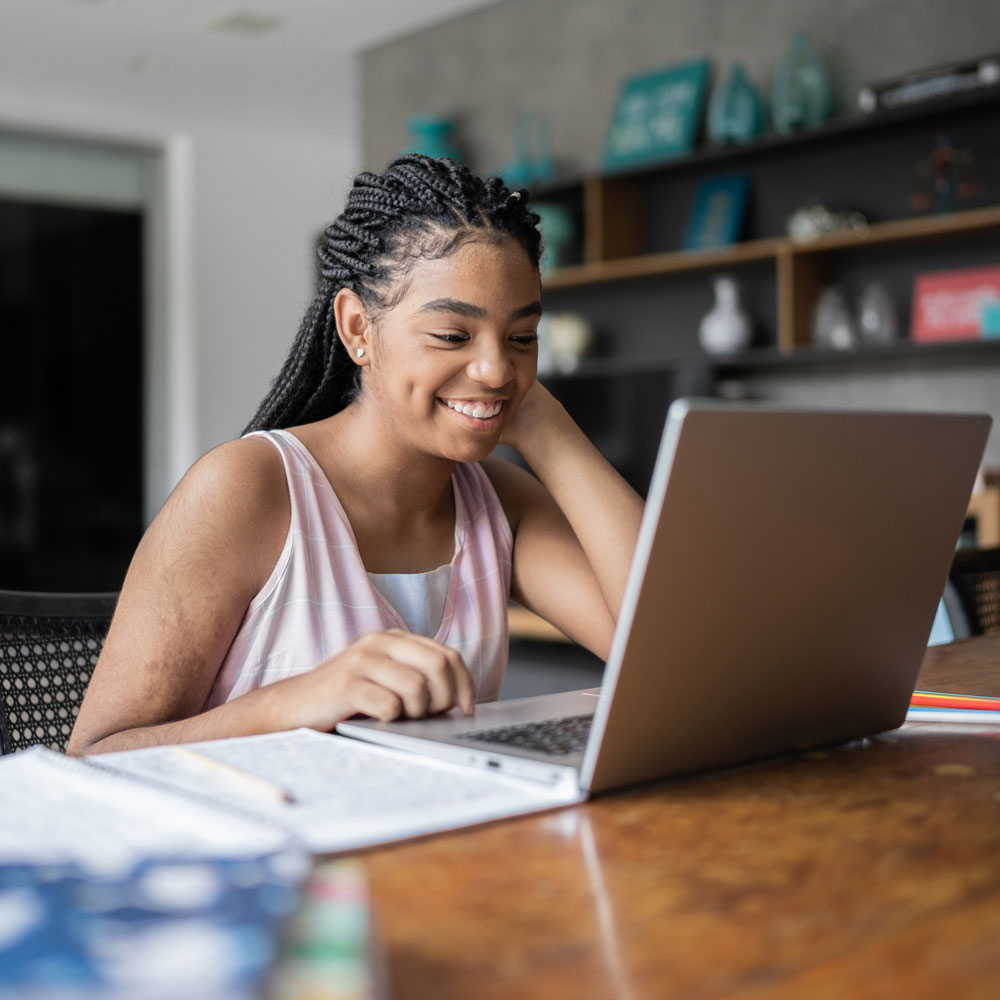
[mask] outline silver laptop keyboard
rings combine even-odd
[[[480,743],[500,744],[553,755],[565,755],[582,752],[586,744],[593,716],[581,715],[501,727],[458,734],[457,739]]]

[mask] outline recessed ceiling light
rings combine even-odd
[[[130,72],[142,76],[155,76],[162,75],[165,71],[167,64],[166,58],[160,55],[152,53],[147,53],[134,56],[129,60],[127,65]]]
[[[256,36],[265,34],[275,31],[284,23],[284,19],[280,16],[247,9],[238,9],[216,17],[207,22],[207,27],[212,30],[245,36]]]

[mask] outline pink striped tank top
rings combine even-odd
[[[261,686],[309,670],[347,647],[355,639],[368,631],[407,627],[400,614],[372,583],[363,564],[348,517],[324,472],[305,446],[291,432],[279,431],[255,432],[276,446],[284,465],[290,501],[291,522],[285,543],[271,576],[251,602],[216,677],[203,710],[219,705]],[[458,464],[452,475],[456,511],[455,548],[442,621],[434,639],[458,651],[470,671],[479,701],[494,700],[499,695],[508,656],[507,605],[510,592],[512,533],[492,484],[479,464]]]

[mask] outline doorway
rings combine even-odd
[[[141,205],[112,203],[75,192],[31,192],[0,177],[0,589],[56,591],[118,591],[144,524],[144,213]],[[58,151],[43,142],[42,151],[51,155]]]

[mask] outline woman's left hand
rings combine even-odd
[[[500,443],[513,447],[527,459],[525,452],[531,450],[530,445],[541,436],[552,431],[559,415],[565,413],[562,406],[552,395],[546,387],[536,380],[525,395],[513,417],[501,433]]]

